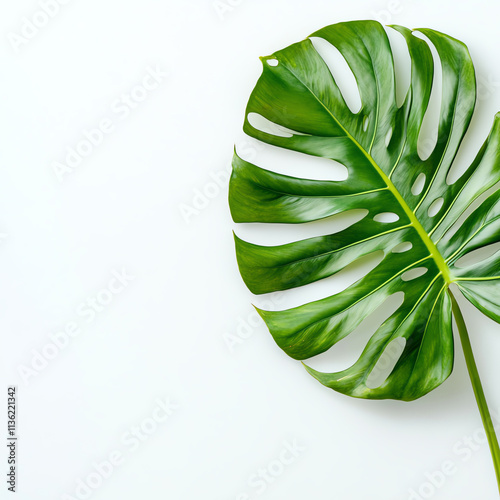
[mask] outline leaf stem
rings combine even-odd
[[[500,493],[500,450],[492,419],[487,404],[479,375],[473,353],[468,333],[464,319],[458,304],[450,289],[448,287],[448,293],[451,299],[453,313],[459,333],[469,375],[483,424],[487,437],[494,465],[499,491]]]

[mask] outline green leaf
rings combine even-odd
[[[328,67],[309,38],[263,58],[263,71],[248,101],[244,125],[245,134],[271,145],[340,162],[347,168],[348,178],[343,181],[315,180],[292,177],[265,170],[235,155],[228,199],[235,223],[307,223],[354,209],[365,209],[366,217],[341,232],[276,246],[261,246],[235,238],[238,265],[243,279],[252,293],[261,294],[298,287],[332,276],[363,256],[383,251],[382,262],[345,291],[284,311],[259,311],[279,347],[294,359],[304,360],[322,353],[347,336],[391,295],[404,292],[403,304],[374,332],[358,360],[350,368],[334,373],[324,373],[305,367],[321,383],[341,393],[360,398],[415,400],[442,384],[453,369],[452,303],[447,288],[455,282],[471,302],[496,321],[500,320],[500,251],[480,262],[462,268],[454,264],[470,252],[500,240],[500,191],[495,191],[457,227],[457,221],[482,194],[500,181],[499,115],[495,117],[491,132],[472,164],[456,182],[448,184],[447,178],[474,111],[476,92],[474,68],[466,46],[454,38],[430,29],[418,29],[434,46],[442,65],[442,96],[436,145],[426,160],[419,156],[418,143],[433,84],[434,60],[428,43],[403,26],[391,26],[405,39],[411,61],[411,82],[402,106],[396,104],[395,73],[390,43],[383,27],[375,21],[354,21],[328,26],[310,36],[324,39],[340,51],[355,76],[362,104],[358,113],[352,113]],[[379,387],[369,387],[366,382],[388,345],[395,339],[404,339],[404,349],[392,372]],[[267,132],[252,125],[254,113],[282,128],[280,133]],[[396,222],[380,222],[376,216],[386,211],[397,215]],[[425,174],[425,183],[420,195],[413,194],[412,185]],[[419,268],[426,273],[408,280],[408,271]],[[397,251],[404,242],[411,243],[411,250]]]
[[[419,29],[434,48],[440,61],[442,76],[441,103],[436,143],[428,156],[420,155],[418,146],[434,80],[434,60],[428,42],[402,26],[392,26],[406,42],[411,63],[410,85],[403,103],[397,106],[394,62],[388,37],[379,22],[359,21],[331,25],[310,35],[332,44],[344,58],[355,77],[361,101],[360,111],[351,112],[328,66],[309,38],[262,59],[264,70],[247,104],[244,131],[257,140],[303,154],[325,158],[346,166],[348,179],[338,181],[297,178],[265,170],[234,155],[229,194],[230,209],[235,222],[300,224],[325,219],[355,209],[364,211],[364,216],[345,230],[276,246],[261,246],[235,238],[237,260],[242,277],[252,293],[261,294],[298,287],[329,277],[369,255],[382,255],[380,263],[364,276],[340,293],[284,311],[259,311],[279,347],[294,359],[304,360],[324,352],[351,333],[393,294],[405,295],[401,305],[374,332],[357,361],[350,368],[334,373],[321,373],[305,365],[310,374],[326,386],[350,396],[376,399],[389,398],[408,401],[421,397],[441,384],[452,373],[454,354],[451,316],[453,312],[470,377],[487,436],[500,489],[500,450],[476,366],[465,322],[449,285],[456,284],[468,300],[493,320],[500,321],[500,115],[496,114],[490,134],[469,168],[453,183],[450,173],[475,108],[476,88],[474,69],[466,46],[454,38],[430,29]],[[375,388],[369,377],[377,372],[377,363],[394,340],[403,350],[390,374]],[[392,223],[379,215],[388,212],[393,214]],[[256,117],[269,126],[257,127]],[[414,189],[423,179],[423,189]]]

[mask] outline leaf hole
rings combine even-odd
[[[412,186],[411,191],[413,195],[417,196],[422,193],[423,190],[425,186],[426,176],[424,173],[420,173],[415,180]]]
[[[471,122],[461,142],[456,155],[448,171],[446,178],[447,185],[452,185],[460,179],[463,175],[472,165],[477,155],[477,145],[484,141],[484,136],[488,134],[488,129],[482,127],[486,124],[482,119],[481,113],[482,103],[478,100]]]
[[[340,51],[326,40],[320,37],[311,37],[310,39],[314,47],[328,67],[343,97],[346,104],[353,114],[357,114],[361,108],[361,100],[357,83],[354,75],[346,60]]]
[[[441,112],[442,92],[442,67],[440,59],[436,49],[432,43],[426,36],[419,32],[414,32],[414,36],[422,39],[426,41],[431,51],[434,63],[434,74],[430,97],[427,108],[425,112],[417,143],[417,150],[419,156],[423,162],[431,155],[436,146],[439,132],[439,121]]]
[[[411,80],[411,59],[409,53],[408,46],[403,35],[393,28],[387,27],[386,32],[390,42],[391,50],[393,55],[396,84],[396,101],[398,108],[402,105],[405,99],[409,89]]]
[[[243,239],[261,245],[269,246],[286,244],[292,242],[313,237],[329,235],[337,233],[352,226],[366,217],[369,212],[367,209],[351,209],[316,221],[299,224],[268,224],[264,223],[248,224],[243,223],[238,225],[238,235]]]
[[[392,372],[405,349],[406,343],[406,339],[403,337],[399,337],[392,340],[387,346],[370,373],[366,381],[366,386],[371,389],[375,389],[381,386],[385,382]]]
[[[317,370],[326,372],[339,371],[350,367],[357,361],[369,340],[379,327],[400,308],[404,301],[405,293],[401,291],[389,296],[377,307],[348,335],[333,346],[327,351],[312,358],[307,363]]]
[[[405,272],[401,275],[401,279],[406,282],[414,280],[422,276],[427,273],[428,269],[429,268],[423,267],[418,267],[409,270]]]
[[[428,215],[429,217],[433,217],[437,215],[441,209],[443,205],[444,201],[444,198],[440,197],[441,198],[438,198],[432,202],[428,209]]]
[[[365,116],[363,120],[363,131],[366,132],[368,128],[369,122],[369,116]]]
[[[280,125],[273,122],[261,115],[257,113],[252,112],[248,114],[247,119],[251,126],[260,131],[269,134],[279,137],[287,138],[291,138],[295,135],[307,135],[302,133],[292,130]]]
[[[465,147],[464,148],[466,139],[471,135],[468,132],[464,137],[464,139],[448,171],[446,178],[446,185],[452,185],[464,174],[467,169],[473,162],[474,158],[470,158],[471,154]]]
[[[269,66],[274,67],[278,66],[279,62],[276,58],[270,58],[272,59],[267,59],[266,61]]]
[[[497,253],[500,249],[500,242],[496,242],[474,250],[466,254],[458,259],[453,265],[458,268],[463,268],[473,266],[491,257]]]
[[[403,253],[408,251],[412,249],[413,245],[411,242],[404,242],[397,245],[392,249],[392,253]]]
[[[264,169],[280,174],[312,180],[333,181],[339,182],[347,179],[349,174],[348,170],[345,166],[338,162],[329,158],[304,154],[300,152],[282,148],[277,148],[274,146],[246,136],[244,140],[237,142],[237,150],[240,157],[254,164],[258,156],[258,166]]]
[[[374,216],[373,220],[377,222],[384,223],[390,223],[395,222],[399,220],[399,216],[397,214],[390,212],[384,212],[378,214]]]

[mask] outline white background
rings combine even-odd
[[[78,480],[102,482],[86,496],[93,499],[243,500],[247,499],[408,500],[413,488],[423,499],[498,499],[494,472],[459,346],[452,378],[428,396],[413,403],[353,400],[326,389],[309,376],[300,364],[283,355],[249,304],[265,305],[266,297],[254,298],[238,276],[231,229],[246,237],[251,233],[232,224],[227,205],[227,185],[213,187],[211,175],[223,179],[231,160],[233,143],[245,148],[250,159],[264,166],[281,156],[244,139],[241,129],[246,101],[261,71],[259,58],[299,40],[323,26],[344,20],[374,18],[388,24],[435,28],[467,42],[483,89],[466,147],[473,158],[500,107],[500,84],[498,10],[496,1],[455,2],[439,0],[338,2],[329,0],[186,2],[166,0],[119,1],[71,0],[20,44],[23,26],[41,11],[39,2],[28,0],[2,3],[0,22],[1,43],[0,154],[0,327],[1,335],[0,436],[5,436],[6,386],[18,386],[18,500],[81,499]],[[464,303],[464,310],[491,410],[500,409],[499,377],[500,327]],[[105,117],[114,129],[71,171],[58,178],[53,168]],[[86,301],[104,292],[115,270],[134,277],[95,317],[83,313]],[[127,112],[115,103],[143,81],[149,69],[165,74],[155,89],[134,94],[145,99]],[[272,296],[272,307],[288,306],[331,291],[322,283],[319,288]],[[74,322],[81,332],[53,354],[50,338]],[[93,463],[106,461],[117,451],[123,459],[107,478],[96,479]],[[454,471],[439,488],[424,485],[447,460],[454,462]],[[153,421],[158,397],[178,406],[164,423]],[[122,438],[142,424],[151,433],[135,450]],[[186,218],[181,211],[205,190],[211,193],[195,214]],[[277,463],[287,442],[301,449],[281,468]],[[254,475],[269,467],[277,473],[271,483],[256,483]],[[340,358],[355,360],[362,344],[341,347]],[[7,472],[5,440],[0,444],[0,471]],[[45,365],[33,359],[42,352],[54,355]],[[0,497],[11,498],[2,478]],[[242,340],[230,349],[227,340],[232,337]],[[474,451],[462,441],[472,435]],[[286,240],[299,235],[285,228]]]

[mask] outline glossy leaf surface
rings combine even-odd
[[[474,111],[476,92],[474,68],[466,46],[454,38],[429,29],[418,30],[428,41],[402,26],[390,27],[405,39],[411,61],[411,83],[403,103],[398,107],[396,100],[396,78],[390,42],[383,27],[375,21],[356,21],[327,26],[304,40],[262,59],[263,72],[247,104],[244,131],[250,136],[271,145],[336,161],[347,167],[348,177],[344,181],[318,180],[288,176],[260,168],[235,155],[229,193],[230,208],[235,223],[304,223],[327,218],[354,209],[365,209],[366,215],[353,225],[337,233],[305,239],[278,246],[260,246],[235,237],[238,265],[245,283],[255,295],[298,287],[332,276],[360,258],[381,251],[384,258],[372,271],[340,293],[284,311],[259,311],[279,347],[296,360],[305,360],[326,351],[349,334],[390,296],[403,291],[403,303],[373,334],[357,361],[350,368],[334,373],[322,373],[308,367],[308,371],[325,385],[341,393],[360,398],[415,400],[440,385],[451,373],[453,366],[452,305],[446,289],[455,282],[471,302],[492,319],[500,322],[500,251],[475,263],[457,265],[460,259],[473,251],[500,240],[500,191],[490,190],[500,179],[499,116],[495,117],[492,130],[474,161],[456,181],[450,184],[446,181]],[[355,76],[362,106],[356,113],[349,108],[325,60],[321,56],[310,38],[321,38],[339,50]],[[441,61],[442,93],[436,145],[425,160],[419,154],[419,137],[431,96],[435,64],[429,43],[433,45]],[[392,372],[379,387],[368,387],[367,380],[390,342],[404,338],[404,348]],[[256,116],[274,124],[274,133],[254,125]],[[493,192],[472,212],[469,207],[488,189]],[[393,222],[385,222],[380,213],[394,213]],[[425,179],[418,194],[414,194],[416,181]],[[415,278],[407,272],[419,268]]]

